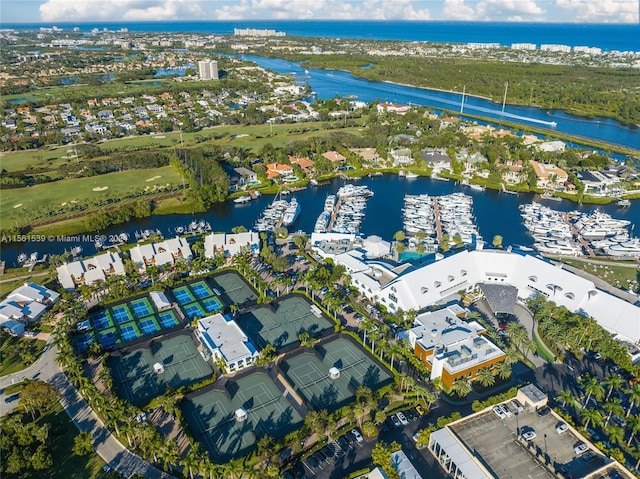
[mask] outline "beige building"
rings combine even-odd
[[[542,188],[554,188],[558,186],[563,187],[565,182],[568,180],[568,173],[555,165],[540,163],[531,159],[530,163],[537,177],[537,187]]]

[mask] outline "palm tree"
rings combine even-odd
[[[598,379],[594,377],[588,379],[584,385],[584,388],[587,395],[584,405],[586,407],[588,404],[592,395],[598,400],[604,397],[605,392],[604,388],[600,383]],[[640,389],[639,391],[639,398],[640,396]]]
[[[202,461],[202,454],[200,448],[200,443],[196,443],[191,446],[185,457],[180,463],[187,470],[189,474],[190,479],[194,479],[194,471],[198,474]]]
[[[608,414],[605,423],[605,429],[607,428],[610,420],[613,415],[621,416],[625,412],[621,399],[617,398],[612,398],[604,403],[603,408]]]
[[[616,374],[609,374],[604,378],[603,383],[609,388],[604,401],[608,400],[614,389],[618,389],[624,385],[624,379]]]
[[[628,396],[629,403],[629,407],[626,413],[627,418],[631,412],[631,411],[636,404],[640,403],[640,383],[630,388],[625,390],[625,392]]]
[[[594,426],[598,426],[602,424],[602,417],[601,413],[597,410],[592,408],[583,408],[580,414],[583,421],[585,421],[584,428],[588,428],[590,422]]]
[[[482,368],[478,373],[475,379],[480,384],[484,387],[489,387],[495,385],[495,376],[492,370],[488,368]]]
[[[618,444],[622,444],[624,440],[624,429],[619,426],[615,425],[610,427],[608,431],[609,439],[610,442]]]
[[[392,371],[393,369],[395,356],[398,355],[398,356],[402,355],[402,354],[404,350],[401,345],[397,342],[394,342],[389,344],[388,351],[391,355],[391,359],[390,364]]]
[[[556,398],[556,400],[561,401],[564,408],[567,404],[574,406],[578,403],[574,395],[570,390],[566,389],[561,391],[560,392]]]
[[[459,397],[463,397],[467,395],[471,392],[472,388],[470,382],[464,379],[460,379],[455,381],[451,388],[451,392],[455,394]]]
[[[509,347],[504,351],[505,353],[505,362],[510,365],[515,364],[519,359],[519,355],[517,350],[513,347]]]
[[[269,364],[275,357],[276,349],[274,345],[268,342],[262,349],[258,357],[255,361],[255,365],[265,367],[269,365]]]
[[[636,415],[631,416],[626,419],[627,425],[628,430],[629,428],[630,434],[629,438],[627,442],[627,446],[629,446],[636,435],[640,430],[640,416]]]
[[[177,442],[175,437],[164,442],[163,447],[161,453],[162,460],[165,468],[169,469],[176,465],[180,459],[180,455]]]
[[[512,368],[510,364],[505,361],[495,364],[494,369],[495,374],[502,380],[505,380],[511,377],[512,372]]]

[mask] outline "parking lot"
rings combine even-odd
[[[569,427],[563,431],[564,427],[558,427],[562,420],[547,409],[543,415],[531,409],[525,409],[517,414],[514,408],[510,405],[509,414],[502,418],[493,409],[475,416],[451,427],[469,449],[478,453],[496,476],[502,478],[526,477],[535,478],[555,478],[554,471],[581,477],[600,469],[605,457],[590,449],[583,453],[576,453],[573,449],[584,441]],[[531,440],[523,439],[523,435]]]

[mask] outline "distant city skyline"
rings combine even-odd
[[[102,0],[2,0],[0,23],[95,22],[121,21],[126,22],[204,20],[212,21],[291,20],[394,20],[471,21],[563,23],[638,23],[640,19],[640,0],[111,0],[106,2]]]

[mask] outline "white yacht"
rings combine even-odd
[[[283,226],[287,227],[295,222],[301,210],[300,204],[295,197],[290,200],[289,205],[284,212],[282,224]]]

